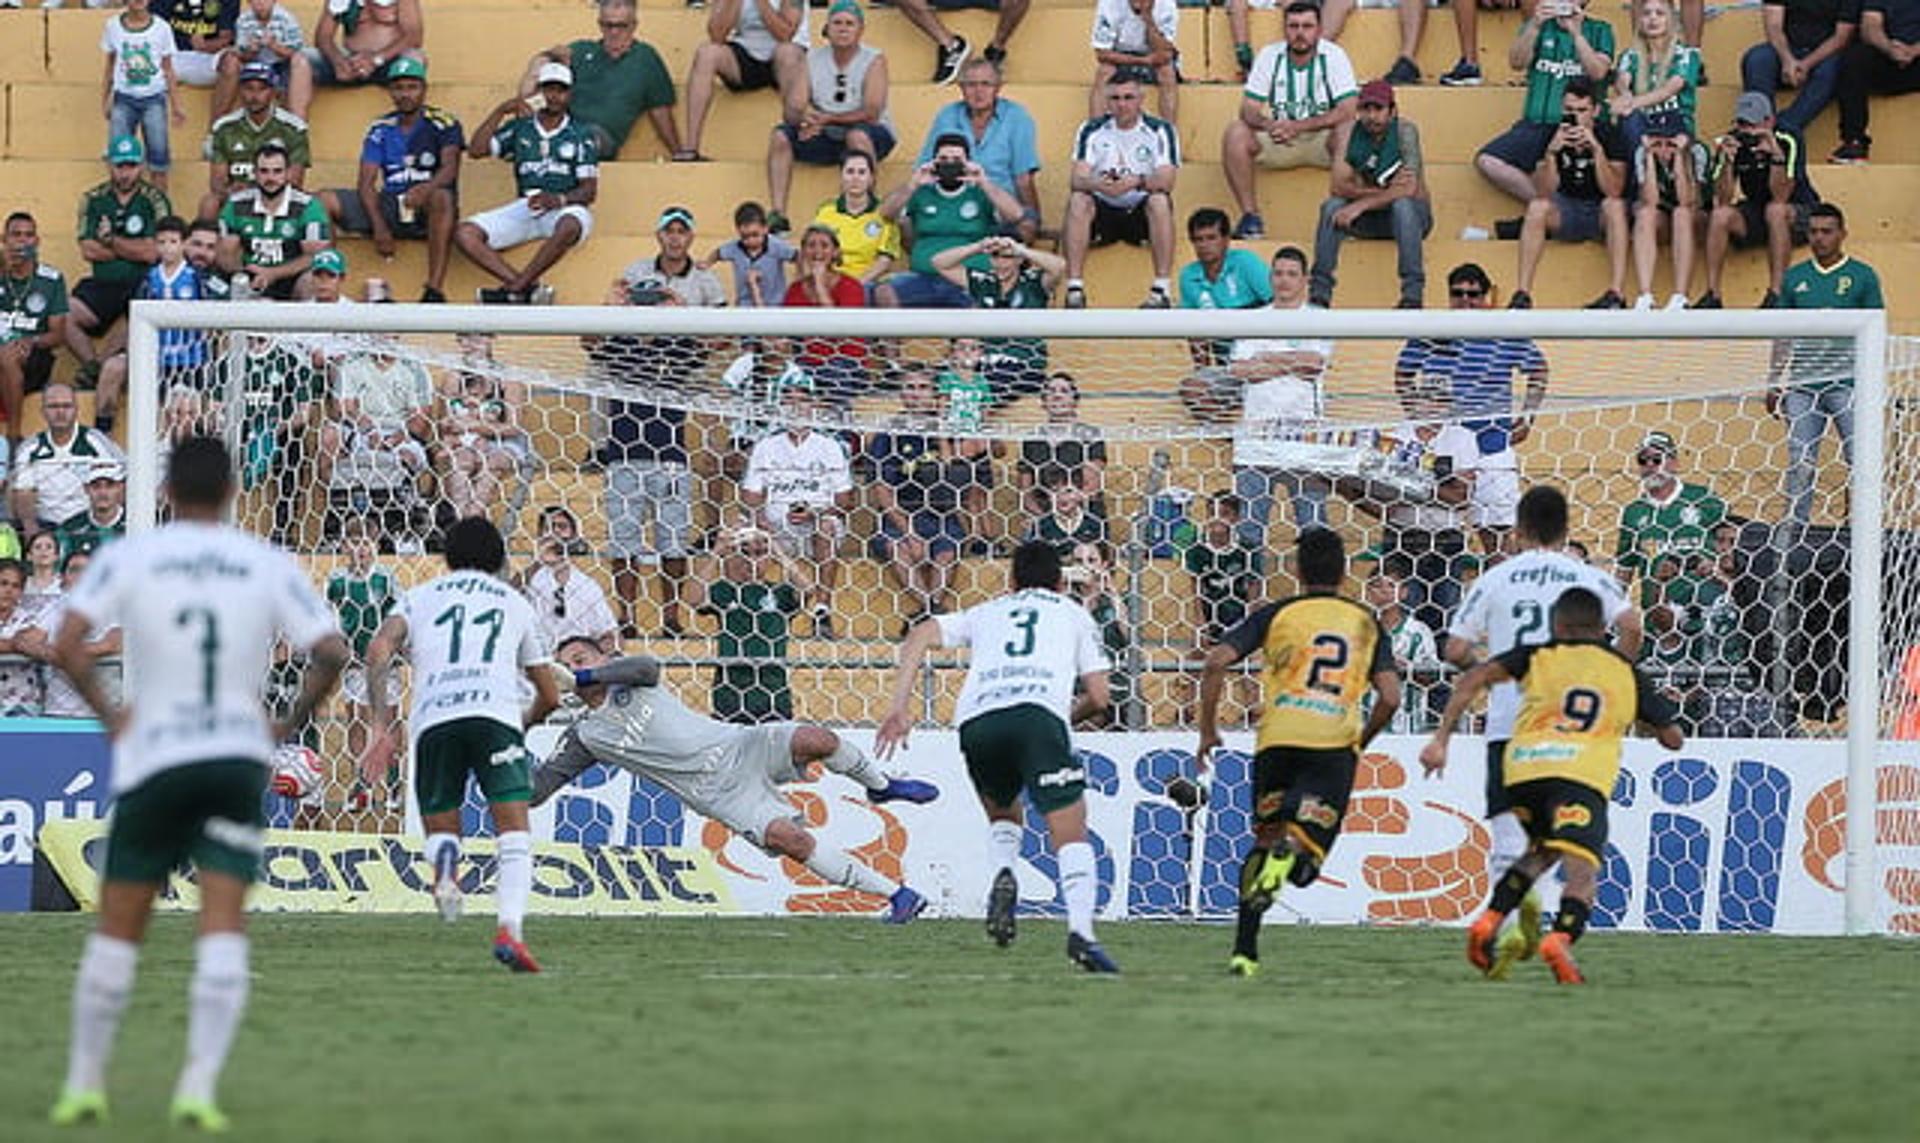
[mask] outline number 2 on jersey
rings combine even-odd
[[[1036,628],[1038,613],[1036,609],[1030,607],[1014,608],[1009,614],[1013,624],[1020,631],[1019,640],[1009,640],[1004,646],[1005,654],[1010,658],[1024,657],[1032,653],[1036,644]]]
[[[1523,600],[1513,604],[1512,615],[1517,624],[1514,637],[1516,646],[1527,645],[1545,641],[1537,634],[1545,629],[1545,616],[1539,603],[1531,600]]]
[[[448,663],[457,665],[462,659],[463,633],[467,621],[465,605],[455,603],[443,611],[433,621],[434,627],[451,626],[448,653]],[[480,613],[472,618],[473,625],[488,627],[490,632],[481,650],[480,663],[490,664],[493,660],[504,621],[503,613],[496,608]]]
[[[1309,689],[1331,694],[1338,695],[1341,689],[1339,684],[1324,677],[1324,672],[1341,672],[1348,665],[1350,658],[1350,649],[1348,641],[1339,635],[1325,633],[1315,636],[1312,645],[1318,652],[1310,662],[1306,684]]]

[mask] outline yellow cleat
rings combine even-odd
[[[1491,966],[1486,972],[1487,978],[1493,980],[1505,980],[1515,963],[1531,955],[1527,948],[1527,941],[1517,924],[1501,935],[1496,942],[1495,954]]]
[[[1246,877],[1243,886],[1243,898],[1257,909],[1263,911],[1271,906],[1280,894],[1295,863],[1296,855],[1290,852],[1280,857],[1268,851],[1257,869],[1252,870]]]
[[[174,1126],[192,1128],[211,1134],[227,1132],[230,1128],[230,1121],[211,1101],[182,1098],[177,1098],[172,1102],[169,1119]]]
[[[108,1120],[108,1105],[103,1091],[63,1091],[49,1115],[49,1122],[55,1127],[70,1127],[91,1124],[105,1124]]]
[[[1252,958],[1235,953],[1230,959],[1228,967],[1229,975],[1244,978],[1250,978],[1259,974],[1259,962]]]
[[[1538,953],[1542,937],[1541,923],[1542,913],[1539,895],[1529,888],[1520,905],[1515,929],[1522,944],[1517,959],[1531,959]]]

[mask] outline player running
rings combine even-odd
[[[1606,840],[1608,800],[1620,770],[1621,740],[1637,720],[1653,729],[1660,744],[1673,751],[1684,745],[1675,707],[1622,654],[1607,644],[1603,604],[1599,595],[1578,587],[1565,590],[1551,608],[1551,642],[1521,646],[1474,668],[1458,681],[1438,730],[1420,754],[1427,775],[1439,774],[1446,766],[1451,729],[1487,687],[1509,681],[1521,688],[1520,706],[1504,760],[1505,801],[1525,829],[1529,848],[1495,882],[1489,906],[1468,928],[1468,960],[1489,977],[1504,978],[1515,958],[1515,945],[1495,941],[1504,917],[1521,902],[1535,881],[1558,863],[1566,876],[1560,908],[1539,950],[1560,984],[1585,983],[1571,950],[1587,926]]]
[[[263,797],[274,744],[298,732],[332,688],[350,653],[331,612],[287,553],[223,523],[234,493],[231,456],[219,440],[193,436],[174,448],[167,475],[175,521],[102,548],[70,595],[54,641],[53,658],[96,714],[114,743],[114,804],[101,887],[99,920],[81,958],[72,1001],[72,1042],[64,1089],[49,1118],[57,1127],[106,1120],[105,1074],[156,894],[175,867],[192,860],[200,903],[199,933],[189,999],[188,1054],[169,1109],[174,1124],[220,1132],[230,1124],[215,1102],[215,1088],[247,1001],[251,974],[243,903],[262,861]],[[298,693],[283,722],[271,724],[260,694],[275,645],[280,639],[311,656]],[[96,677],[87,635],[94,627],[122,626],[131,687],[123,704],[109,698]]]
[[[532,886],[532,858],[528,819],[531,761],[522,732],[558,707],[559,689],[539,644],[538,625],[527,599],[499,577],[505,563],[504,540],[485,517],[467,517],[448,529],[444,556],[449,572],[405,592],[395,611],[384,620],[367,649],[367,685],[372,707],[371,739],[361,763],[361,780],[376,788],[395,761],[395,714],[387,684],[394,660],[406,649],[412,670],[411,732],[416,794],[426,834],[425,857],[433,871],[433,898],[444,921],[459,917],[460,812],[471,772],[487,802],[495,829],[497,866],[495,958],[515,972],[541,971],[524,943],[522,927]],[[523,674],[535,689],[532,706],[522,715],[519,687]]]
[[[1060,889],[1067,913],[1069,961],[1093,973],[1118,973],[1118,966],[1097,942],[1093,921],[1098,891],[1095,854],[1086,834],[1085,769],[1072,755],[1069,724],[1107,708],[1109,663],[1096,622],[1080,604],[1061,594],[1061,560],[1057,549],[1043,541],[1027,541],[1012,556],[1012,592],[959,613],[938,615],[917,623],[902,644],[890,708],[876,737],[876,750],[883,761],[905,743],[913,724],[910,706],[925,655],[932,646],[971,646],[973,654],[954,715],[968,772],[988,818],[992,879],[986,918],[987,934],[1003,948],[1014,940],[1018,885],[1015,873],[1024,829],[1017,801],[1023,787],[1032,806],[1045,817],[1058,862]]]
[[[562,642],[558,657],[572,672],[577,693],[593,710],[565,732],[555,753],[534,771],[534,805],[539,806],[594,762],[620,767],[672,790],[684,803],[772,854],[791,857],[828,882],[889,899],[887,923],[906,924],[925,910],[926,900],[916,890],[896,883],[841,850],[821,848],[779,786],[798,780],[814,761],[867,787],[870,802],[932,802],[939,790],[928,782],[889,777],[857,746],[824,727],[790,722],[744,725],[722,722],[694,712],[663,684],[658,660],[642,655],[612,660],[591,640],[577,636]]]
[[[1616,632],[1616,646],[1631,663],[1639,654],[1643,636],[1641,618],[1614,577],[1561,551],[1568,533],[1569,509],[1564,493],[1550,485],[1534,485],[1520,499],[1514,536],[1519,553],[1483,573],[1467,592],[1452,622],[1444,650],[1446,660],[1464,669],[1473,667],[1484,656],[1495,656],[1523,646],[1544,644],[1550,639],[1550,610],[1564,591],[1578,586],[1600,598],[1606,625]],[[1486,814],[1492,841],[1488,861],[1489,884],[1496,884],[1528,848],[1527,833],[1509,803],[1503,778],[1503,759],[1519,707],[1519,690],[1511,682],[1492,686],[1486,712]],[[1540,939],[1540,901],[1530,892],[1522,903],[1515,927],[1508,935],[1508,960],[1529,958],[1537,951]]]
[[[1197,767],[1205,775],[1211,753],[1221,745],[1216,713],[1228,669],[1256,651],[1261,652],[1263,701],[1253,762],[1252,807],[1254,839],[1241,869],[1237,932],[1228,970],[1235,976],[1252,977],[1259,969],[1258,939],[1262,918],[1287,883],[1304,888],[1315,880],[1339,834],[1361,752],[1390,722],[1401,703],[1401,681],[1394,664],[1390,640],[1372,609],[1338,593],[1348,568],[1340,536],[1321,526],[1302,531],[1296,543],[1295,570],[1304,594],[1264,606],[1223,634],[1205,658],[1200,691]],[[1363,723],[1363,705],[1370,689],[1377,697]]]

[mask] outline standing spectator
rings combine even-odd
[[[674,161],[705,161],[700,146],[717,78],[730,92],[748,92],[770,88],[785,89],[799,78],[808,44],[809,0],[716,0],[710,5],[706,28],[708,40],[696,46],[685,86],[688,97],[687,130],[682,147],[673,153]]]
[[[899,228],[891,217],[883,215],[873,189],[877,166],[874,157],[863,152],[847,152],[840,164],[840,196],[819,206],[814,221],[833,230],[840,253],[842,271],[870,288],[890,273],[904,255]]]
[[[1562,96],[1562,118],[1534,172],[1535,196],[1529,203],[1521,230],[1516,287],[1509,302],[1512,309],[1531,309],[1534,278],[1549,237],[1572,244],[1605,238],[1611,273],[1609,289],[1588,308],[1623,309],[1630,227],[1625,200],[1629,151],[1618,126],[1599,118],[1594,86],[1583,74],[1568,80]]]
[[[23,587],[22,605],[29,613],[29,617],[54,604],[63,592],[59,571],[59,547],[56,533],[50,529],[41,529],[26,542],[24,556],[26,575]]]
[[[76,552],[94,553],[102,546],[126,534],[125,493],[126,470],[123,461],[103,458],[94,461],[88,468],[85,489],[88,506],[85,510],[62,522],[56,530],[62,560]]]
[[[1357,86],[1351,62],[1343,49],[1320,36],[1319,8],[1309,0],[1292,0],[1285,7],[1285,41],[1263,47],[1249,72],[1237,116],[1228,123],[1222,142],[1222,161],[1230,189],[1242,214],[1233,236],[1249,240],[1266,235],[1255,184],[1255,163],[1273,170],[1307,165],[1331,168],[1334,155],[1343,150],[1353,116]]]
[[[1159,117],[1169,123],[1177,122],[1179,73],[1177,48],[1179,9],[1175,0],[1097,0],[1091,40],[1096,66],[1089,97],[1089,118],[1099,118],[1107,108],[1106,88],[1117,74],[1128,74],[1157,86]]]
[[[1766,402],[1768,412],[1785,420],[1788,432],[1788,459],[1784,482],[1789,522],[1803,526],[1810,520],[1820,443],[1829,420],[1840,437],[1844,459],[1851,465],[1853,436],[1852,348],[1831,339],[1783,339],[1774,343]],[[1874,269],[1843,251],[1847,234],[1843,211],[1831,203],[1822,203],[1810,209],[1808,242],[1812,257],[1790,267],[1785,276],[1778,309],[1885,309],[1880,280]]]
[[[1355,126],[1349,131],[1345,151],[1334,158],[1331,175],[1331,195],[1321,206],[1309,295],[1315,305],[1331,307],[1340,242],[1347,235],[1360,238],[1390,238],[1396,242],[1400,294],[1398,308],[1415,309],[1423,306],[1425,285],[1423,243],[1433,224],[1417,125],[1397,113],[1392,86],[1384,80],[1372,80],[1359,89]]]
[[[156,239],[158,223],[172,214],[167,195],[143,177],[144,152],[138,140],[130,136],[114,137],[108,148],[109,179],[84,192],[80,207],[79,247],[83,258],[91,264],[91,273],[72,288],[65,341],[85,377],[99,378],[102,358],[120,350],[124,336],[108,336],[126,314],[151,266],[157,261]],[[95,424],[111,432],[118,399],[117,392],[97,396]],[[96,354],[93,337],[107,338],[107,344]]]
[[[541,67],[550,62],[569,66],[577,83],[571,111],[594,138],[598,155],[610,161],[616,158],[639,118],[644,115],[670,155],[682,149],[673,110],[676,99],[672,81],[659,54],[652,46],[637,39],[637,0],[598,0],[599,40],[578,40],[548,49],[531,60],[519,87],[523,97],[536,94]]]
[[[1696,247],[1705,221],[1708,190],[1708,158],[1705,145],[1694,139],[1678,114],[1668,111],[1650,118],[1634,155],[1635,177],[1639,189],[1633,229],[1634,263],[1639,290],[1633,309],[1644,311],[1654,309],[1653,280],[1660,239],[1670,240],[1673,266],[1672,292],[1664,308],[1668,310],[1686,309]]]
[[[220,61],[234,42],[234,31],[242,0],[153,0],[152,13],[170,27],[174,37],[173,70],[178,82],[192,87],[214,87],[217,83]]]
[[[966,39],[950,31],[934,10],[984,9],[998,13],[994,34],[980,57],[1004,72],[1007,46],[1013,34],[1028,12],[1032,0],[897,0],[896,6],[904,16],[936,46],[937,52],[931,83],[940,85],[951,84],[962,74],[972,49]]]
[[[370,83],[386,83],[392,76],[391,67],[401,56],[422,51],[424,40],[423,10],[420,0],[331,0],[321,7],[311,46],[304,51],[316,83],[322,86],[358,86]]]
[[[875,558],[882,558],[896,588],[909,599],[911,609],[902,623],[908,629],[927,616],[950,610],[949,589],[953,568],[969,536],[962,511],[964,490],[991,482],[985,456],[966,456],[960,442],[941,434],[940,400],[934,379],[924,367],[910,366],[899,375],[901,410],[868,443],[867,454],[876,476],[871,486],[881,525],[870,546]]]
[[[500,501],[504,487],[522,473],[532,458],[526,431],[519,422],[519,411],[525,400],[524,387],[483,370],[463,371],[455,381],[455,390],[444,397],[437,430],[443,464],[443,493],[455,519],[489,515],[490,508]]]
[[[20,461],[17,448],[26,394],[47,387],[52,376],[54,350],[65,344],[69,305],[65,278],[57,268],[38,260],[39,239],[36,220],[27,212],[17,211],[7,215],[0,241],[4,241],[4,261],[0,265],[0,413],[4,413],[6,434],[17,465]],[[27,517],[15,516],[26,524]]]
[[[1041,490],[1047,473],[1061,471],[1086,494],[1089,511],[1104,521],[1108,517],[1104,497],[1104,474],[1107,462],[1107,449],[1099,428],[1079,418],[1079,391],[1072,375],[1058,370],[1048,377],[1041,391],[1044,421],[1022,439],[1016,479],[1027,515],[1036,516],[1047,510]]]
[[[963,246],[950,247],[934,257],[933,265],[948,281],[965,288],[974,308],[1001,309],[1046,308],[1066,269],[1066,262],[1059,255],[1030,248],[1012,237],[995,235]],[[990,338],[981,343],[983,370],[988,378],[996,404],[1039,391],[1047,372],[1048,346],[1043,338]],[[984,252],[988,256],[989,268],[982,270],[967,263]]]
[[[999,65],[984,56],[967,61],[960,74],[961,99],[945,105],[933,117],[916,163],[923,166],[932,161],[937,139],[953,133],[965,138],[988,180],[1019,199],[1024,208],[1018,235],[1023,242],[1032,244],[1041,226],[1042,214],[1037,184],[1040,161],[1034,120],[1024,106],[1000,95],[1003,79]]]
[[[1819,199],[1808,177],[1805,151],[1798,134],[1777,126],[1771,97],[1757,92],[1744,92],[1736,102],[1733,131],[1714,140],[1711,176],[1713,202],[1706,242],[1706,291],[1694,308],[1721,309],[1720,284],[1730,247],[1749,247],[1765,243],[1768,254],[1769,286],[1759,306],[1769,309],[1777,303],[1791,249],[1805,242],[1810,209]]]
[[[865,308],[867,296],[860,282],[842,272],[838,237],[831,227],[817,223],[810,225],[802,237],[798,274],[786,291],[781,304],[789,307]],[[809,338],[801,341],[791,358],[821,385],[829,400],[839,406],[866,391],[870,385],[868,345],[864,339]]]
[[[394,110],[372,122],[362,142],[356,187],[321,191],[318,195],[335,227],[345,233],[370,235],[381,257],[392,259],[398,238],[428,242],[428,275],[419,300],[428,303],[445,303],[444,284],[458,216],[458,182],[466,141],[461,122],[451,114],[426,102],[427,66],[419,56],[406,55],[391,63],[387,88]]]
[[[1107,538],[1104,522],[1086,510],[1086,494],[1063,470],[1055,469],[1044,474],[1041,489],[1041,497],[1048,505],[1045,513],[1031,521],[1022,539],[1026,542],[1038,541],[1050,544],[1060,552],[1063,562],[1070,557],[1077,544],[1104,542]]]
[[[1064,234],[1067,286],[1064,304],[1069,309],[1085,308],[1086,292],[1082,276],[1088,248],[1118,242],[1151,245],[1153,279],[1142,308],[1170,308],[1172,261],[1175,237],[1172,194],[1180,163],[1178,135],[1172,123],[1142,114],[1140,83],[1129,73],[1119,72],[1106,85],[1107,114],[1086,121],[1077,133]]]
[[[402,594],[393,570],[377,562],[380,538],[375,524],[368,517],[354,517],[342,524],[341,541],[346,563],[330,571],[324,585],[324,596],[335,612],[341,633],[353,655],[341,673],[341,695],[346,707],[346,737],[349,754],[358,758],[364,752],[372,723],[372,702],[366,667],[367,649],[380,626],[396,606]],[[369,797],[366,786],[357,776],[347,799],[350,806]],[[387,704],[398,703],[401,693],[398,675],[387,676]]]
[[[303,31],[291,11],[274,0],[245,0],[245,8],[236,16],[234,48],[220,58],[212,113],[216,119],[232,111],[237,97],[237,83],[240,70],[247,64],[263,64],[273,71],[275,88],[291,112],[303,120],[307,118],[313,94],[313,67],[304,52],[307,45]]]
[[[1765,39],[1747,50],[1741,58],[1742,89],[1764,95],[1771,113],[1776,91],[1783,86],[1799,91],[1792,104],[1777,117],[1782,128],[1796,136],[1803,136],[1815,118],[1835,97],[1848,47],[1854,42],[1862,7],[1860,0],[1765,0],[1762,9]]]
[[[887,61],[880,51],[861,42],[865,15],[856,0],[833,0],[823,32],[828,43],[808,48],[791,81],[782,84],[783,120],[771,133],[767,158],[772,230],[782,234],[791,228],[786,212],[794,160],[815,165],[838,165],[848,151],[864,151],[883,161],[895,146],[895,132],[888,107],[889,83]]]
[[[129,0],[126,10],[110,18],[103,31],[100,48],[107,58],[103,80],[102,101],[110,138],[142,136],[151,159],[150,169],[155,183],[164,191],[170,166],[169,120],[184,126],[187,117],[173,96],[177,83],[172,28],[152,14],[150,0]]]
[[[1249,543],[1243,524],[1243,508],[1240,498],[1222,490],[1209,496],[1209,514],[1197,537],[1184,554],[1182,562],[1191,579],[1197,647],[1211,646],[1247,616],[1252,602],[1260,593],[1264,569],[1260,549]]]
[[[1187,233],[1196,258],[1182,269],[1178,279],[1179,303],[1185,309],[1256,309],[1268,305],[1272,300],[1268,269],[1262,258],[1251,250],[1232,247],[1232,222],[1225,212],[1211,206],[1195,211],[1188,220]],[[1195,370],[1218,370],[1231,354],[1232,339],[1189,339],[1189,350]],[[1212,419],[1210,409],[1188,409],[1198,419]]]
[[[1101,643],[1114,667],[1109,672],[1109,701],[1107,707],[1087,720],[1087,725],[1127,730],[1141,729],[1141,710],[1134,700],[1135,690],[1132,673],[1128,667],[1133,639],[1124,602],[1113,582],[1112,544],[1102,542],[1076,544],[1062,569],[1063,592],[1086,609],[1099,631]]]
[[[802,598],[793,583],[805,576],[761,529],[749,527],[730,531],[723,541],[718,578],[708,583],[703,612],[717,618],[715,670],[710,695],[711,715],[720,721],[749,724],[793,719],[792,695],[786,667],[790,618],[801,610]],[[780,571],[780,581],[769,581],[770,563]]]
[[[1296,438],[1321,420],[1323,411],[1322,381],[1334,350],[1334,342],[1328,339],[1259,337],[1235,339],[1226,373],[1217,382],[1230,389],[1242,412],[1233,442],[1234,490],[1247,512],[1242,529],[1251,544],[1262,549],[1268,546],[1268,523],[1277,490],[1290,497],[1295,523],[1300,530],[1325,523],[1329,483],[1301,467],[1301,455]],[[1269,267],[1272,310],[1308,308],[1308,261],[1304,250],[1285,244],[1274,251]]]
[[[1367,580],[1364,590],[1366,604],[1373,608],[1388,638],[1396,670],[1411,680],[1415,675],[1435,675],[1442,667],[1435,632],[1404,606],[1404,585],[1394,572],[1382,569]],[[1387,728],[1394,733],[1421,733],[1431,728],[1433,710],[1429,687],[1413,682],[1407,698]]]
[[[64,556],[61,566],[63,593],[59,602],[38,616],[16,635],[16,651],[45,664],[45,698],[42,713],[45,717],[78,719],[95,717],[95,710],[75,689],[64,671],[56,668],[53,652],[53,634],[60,628],[75,586],[83,575],[91,557],[86,551],[74,551]],[[83,647],[89,656],[103,656],[115,661],[97,665],[95,678],[111,701],[119,702],[122,668],[117,659],[123,649],[123,630],[116,626],[90,628]]]
[[[1688,565],[1695,554],[1712,553],[1714,532],[1727,518],[1727,505],[1704,485],[1683,482],[1678,475],[1678,446],[1673,435],[1657,429],[1645,435],[1634,455],[1640,483],[1639,493],[1621,511],[1615,554],[1615,567],[1623,578],[1649,574],[1654,560],[1670,556]]]
[[[608,654],[619,646],[618,622],[602,586],[587,572],[574,564],[567,554],[564,543],[554,536],[538,540],[538,565],[528,577],[524,592],[533,606],[543,648],[555,649],[572,638],[586,638]]]
[[[830,603],[839,573],[838,544],[844,534],[844,513],[852,507],[854,495],[849,458],[838,438],[815,431],[810,422],[819,414],[810,386],[794,385],[784,390],[781,409],[789,427],[768,436],[753,447],[741,486],[743,503],[757,512],[764,526],[791,557],[810,560],[808,589],[815,638],[834,638]]]
[[[41,713],[44,696],[41,669],[37,663],[15,661],[22,653],[18,643],[19,634],[38,620],[37,609],[27,605],[23,595],[27,572],[26,565],[13,558],[0,558],[0,718],[38,717]]]
[[[953,134],[936,140],[933,162],[917,167],[908,182],[888,195],[879,209],[884,218],[897,220],[912,237],[910,270],[876,285],[875,304],[884,307],[931,308],[965,308],[972,300],[933,266],[933,257],[945,249],[977,241],[996,232],[1002,224],[1016,224],[1024,212],[1018,199],[986,179],[982,168],[970,159],[970,146],[965,135]],[[972,264],[980,266],[979,255]]]
[[[241,68],[238,78],[239,108],[212,121],[205,147],[210,164],[209,191],[201,200],[197,217],[212,221],[231,195],[254,184],[253,161],[262,146],[277,145],[288,154],[288,183],[302,188],[311,156],[309,134],[305,121],[279,105],[270,68],[255,64]]]
[[[1568,81],[1580,74],[1596,85],[1605,85],[1613,70],[1614,36],[1610,23],[1586,15],[1587,0],[1568,0],[1551,6],[1551,16],[1543,5],[1524,19],[1509,50],[1509,66],[1526,74],[1526,91],[1522,117],[1478,152],[1474,165],[1494,186],[1522,203],[1531,202],[1535,192],[1533,174],[1562,122],[1562,98]],[[1514,219],[1510,227],[1517,236],[1520,221]]]
[[[768,307],[781,305],[787,291],[786,264],[795,261],[798,251],[785,239],[770,233],[766,211],[757,203],[745,202],[734,210],[736,237],[720,245],[704,265],[709,266],[715,261],[725,261],[731,269],[735,291],[735,304],[742,307]]]
[[[456,233],[456,242],[467,257],[501,283],[498,289],[480,289],[481,303],[551,301],[554,292],[539,281],[571,248],[587,240],[594,222],[589,206],[596,200],[599,180],[598,151],[590,133],[569,116],[573,75],[566,65],[549,62],[537,74],[538,106],[515,96],[492,110],[468,143],[472,158],[499,157],[513,164],[517,197],[511,202],[462,221]],[[542,244],[524,268],[516,269],[496,252],[539,240]]]
[[[1615,95],[1609,108],[1620,123],[1630,149],[1635,148],[1646,124],[1658,116],[1677,116],[1687,137],[1697,138],[1696,112],[1697,90],[1705,70],[1699,50],[1684,43],[1674,28],[1674,0],[1635,0],[1634,32],[1629,47],[1620,55],[1615,74]]]
[[[1868,97],[1872,94],[1891,95],[1920,91],[1920,69],[1911,66],[1920,56],[1920,0],[1863,0],[1858,38],[1848,51],[1838,77],[1837,98],[1840,109],[1840,145],[1830,154],[1830,163],[1864,163],[1870,158],[1869,113]]]
[[[1367,514],[1379,516],[1384,526],[1377,550],[1381,571],[1396,579],[1396,597],[1427,629],[1444,630],[1464,591],[1473,558],[1469,550],[1470,502],[1481,454],[1475,433],[1459,425],[1440,422],[1449,412],[1445,395],[1427,390],[1411,402],[1416,419],[1394,429],[1389,456],[1397,472],[1425,476],[1429,481],[1341,480],[1337,488]]]
[[[310,287],[303,281],[314,256],[329,246],[330,232],[325,211],[317,199],[288,182],[289,156],[287,150],[275,143],[266,143],[255,153],[253,167],[254,185],[231,195],[219,213],[222,268],[233,274],[235,283],[245,282],[248,292],[279,301],[308,296]]]

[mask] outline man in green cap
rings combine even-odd
[[[262,146],[277,142],[289,155],[288,181],[295,187],[303,187],[307,167],[312,160],[307,123],[279,105],[272,67],[262,64],[247,64],[240,69],[238,81],[240,107],[212,122],[204,148],[210,163],[209,193],[201,199],[197,218],[213,220],[231,194],[253,185],[253,158]]]
[[[1657,559],[1666,556],[1684,557],[1710,550],[1713,531],[1727,516],[1727,505],[1704,485],[1683,482],[1678,475],[1678,449],[1676,439],[1666,431],[1647,432],[1634,456],[1641,485],[1640,494],[1622,509],[1615,558],[1622,575],[1647,576]]]
[[[311,296],[310,301],[323,304],[338,304],[346,300],[343,295],[347,265],[345,255],[336,248],[327,248],[313,255],[309,270]]]
[[[109,179],[83,193],[79,214],[78,241],[81,254],[92,266],[91,274],[72,287],[64,341],[80,365],[82,381],[98,378],[101,359],[120,350],[125,335],[112,332],[123,317],[148,268],[156,261],[155,232],[158,221],[172,213],[167,195],[145,178],[145,150],[137,137],[115,136],[108,147]],[[97,398],[95,425],[111,432],[119,396],[102,389]],[[92,339],[106,337],[106,342],[97,352]]]

